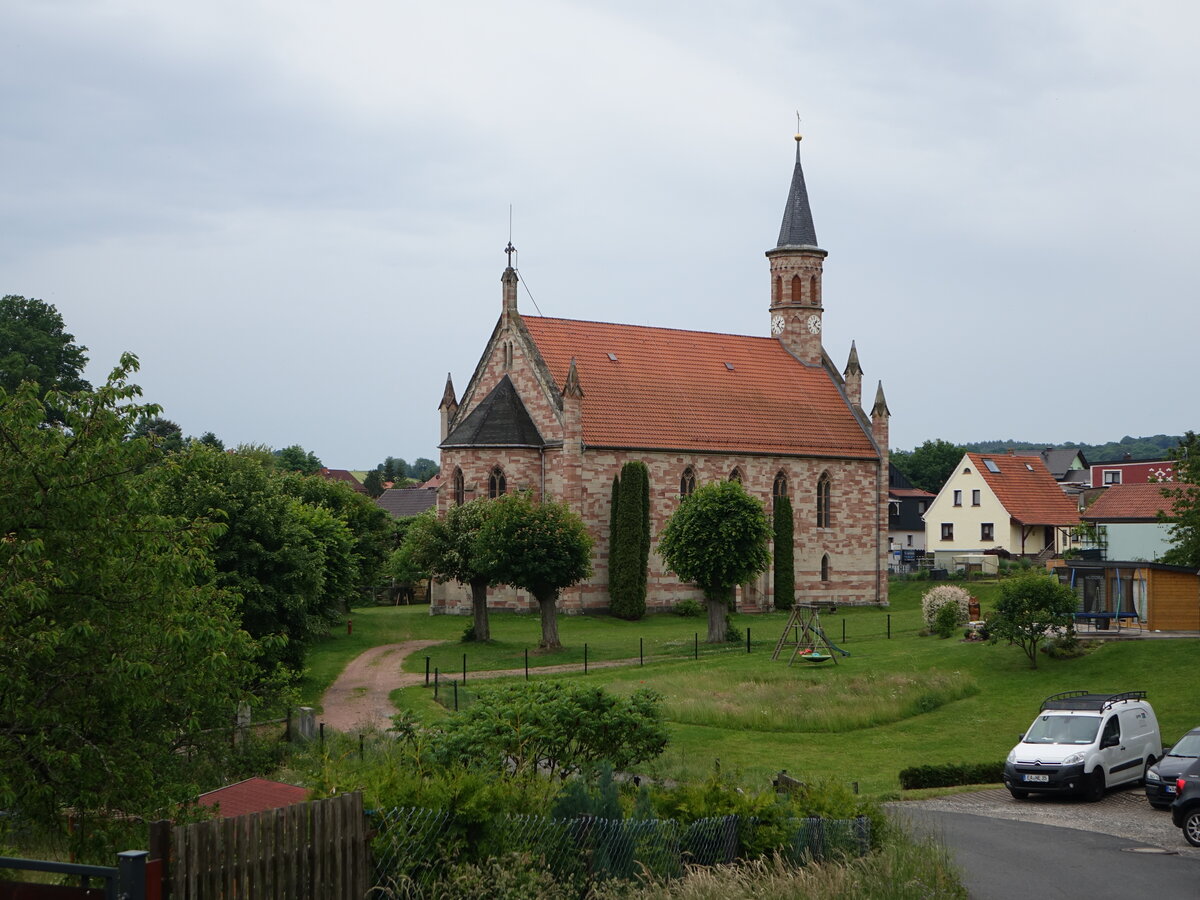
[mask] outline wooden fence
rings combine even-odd
[[[169,861],[163,878],[171,900],[363,900],[369,888],[368,844],[361,793],[352,793],[325,800],[313,801],[261,813],[182,826],[157,828],[150,839],[157,856]],[[169,848],[160,845],[169,839]]]

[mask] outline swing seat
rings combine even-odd
[[[810,653],[802,653],[797,655],[796,658],[802,660],[812,663],[820,663],[832,659],[832,655],[819,652],[814,652]]]

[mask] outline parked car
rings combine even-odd
[[[1101,800],[1107,787],[1140,781],[1162,752],[1161,735],[1155,714],[1143,690],[1101,695],[1079,690],[1055,694],[1043,701],[1040,713],[1007,757],[1004,770],[1004,783],[1014,799],[1026,799],[1030,793],[1079,793],[1091,801]]]
[[[1177,789],[1176,782],[1183,773],[1200,759],[1200,726],[1187,733],[1154,765],[1147,770],[1145,781],[1145,792],[1152,808],[1167,810],[1175,798]]]
[[[1200,847],[1200,761],[1197,761],[1178,778],[1176,784],[1176,796],[1170,807],[1174,824],[1182,829],[1183,835],[1190,845]]]

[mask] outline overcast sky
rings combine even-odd
[[[777,2],[425,2],[266,0],[0,0],[0,214],[0,291],[51,301],[91,358],[87,377],[100,382],[126,349],[140,356],[144,394],[192,436],[211,430],[228,443],[302,444],[333,468],[370,468],[387,456],[438,458],[438,405],[448,372],[461,394],[498,316],[509,224],[522,278],[521,311],[534,314],[767,336],[768,250],[775,245],[792,168],[796,109],[800,110],[805,172],[824,263],[825,347],[841,368],[856,341],[869,400],[881,379],[892,414],[891,446],[908,450],[929,438],[1096,442],[1197,428],[1197,212],[1200,208],[1200,6],[1186,0],[808,0]]]

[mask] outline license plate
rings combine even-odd
[[[1176,785],[1172,784],[1170,785],[1165,785],[1164,788],[1167,794],[1177,794],[1177,789]]]
[[[1045,774],[1024,774],[1023,779],[1026,782],[1038,782],[1045,783],[1049,781],[1049,776]]]

